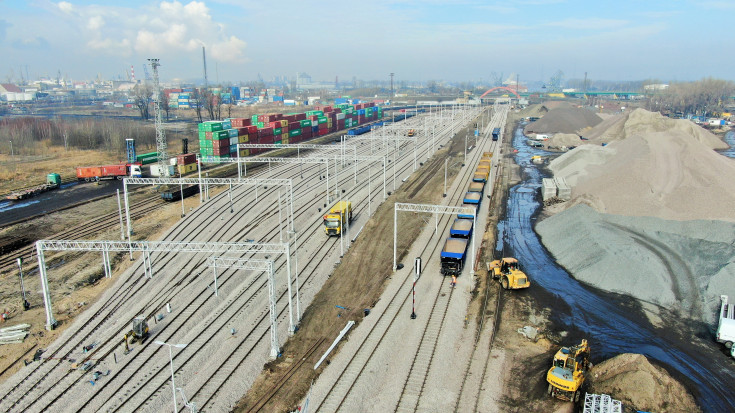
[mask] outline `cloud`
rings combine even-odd
[[[227,26],[213,18],[210,10],[203,1],[182,2],[177,0],[167,1],[163,0],[153,5],[140,7],[132,6],[80,5],[64,1],[55,4],[56,8],[55,12],[60,24],[66,24],[73,35],[73,41],[82,41],[81,52],[89,51],[111,55],[128,56],[138,54],[142,57],[177,58],[183,53],[191,52],[203,46],[211,49],[213,58],[231,61],[244,61],[245,41],[237,37],[228,30]]]
[[[90,30],[94,30],[94,31],[98,30],[104,26],[104,20],[101,16],[97,15],[99,16],[94,16],[88,19],[87,28]]]
[[[246,43],[234,36],[230,36],[230,38],[223,42],[213,45],[212,50],[212,55],[215,59],[228,62],[240,62],[244,60],[244,50],[246,47]]]
[[[73,5],[71,3],[64,1],[60,1],[57,5],[59,9],[60,10],[65,13],[71,13],[75,10],[74,9]]]

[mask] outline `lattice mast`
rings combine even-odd
[[[160,66],[159,59],[148,59],[151,65],[153,73],[154,91],[154,107],[155,119],[156,141],[158,156],[158,165],[161,176],[169,176],[168,171],[168,164],[167,143],[164,130],[162,124],[161,94],[158,71],[158,67]]]

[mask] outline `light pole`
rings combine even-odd
[[[446,158],[445,161],[445,169],[444,180],[444,184],[443,197],[446,197],[447,176],[448,162],[448,158]]]
[[[170,362],[172,377],[172,386],[173,396],[174,412],[176,413],[178,412],[177,408],[176,397],[176,389],[174,381],[174,370],[173,366],[172,347],[176,347],[182,349],[186,347],[186,344],[169,344],[159,340],[153,342],[158,345],[165,345],[169,347]]]
[[[10,143],[11,153],[11,158],[14,158],[14,154],[12,140],[10,140],[9,143]]]
[[[26,293],[24,287],[23,277],[22,264],[22,258],[20,257],[18,258],[17,259],[17,263],[19,268],[19,272],[21,289],[23,303],[23,307],[26,311],[30,309],[30,305],[26,298]]]

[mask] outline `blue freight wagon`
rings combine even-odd
[[[460,238],[469,239],[472,233],[473,227],[473,221],[469,219],[456,218],[450,229],[450,236],[454,238]]]
[[[501,132],[500,128],[494,128],[492,132],[492,139],[493,141],[497,141],[499,138]]]
[[[452,275],[459,276],[461,273],[465,262],[468,243],[468,239],[458,238],[447,238],[440,254],[441,268],[440,272],[444,275]]]

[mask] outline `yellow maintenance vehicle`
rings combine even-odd
[[[492,273],[494,279],[499,279],[504,290],[505,289],[518,289],[530,287],[530,282],[526,274],[520,269],[520,265],[517,259],[509,257],[506,257],[501,259],[492,261],[487,263],[488,271]]]
[[[590,349],[586,339],[583,339],[579,345],[568,347],[563,347],[555,354],[552,366],[547,373],[547,381],[549,384],[547,392],[551,396],[561,399],[571,401],[575,403],[579,402],[582,391],[582,386],[585,380],[585,374],[589,366]]]
[[[407,134],[408,137],[412,137],[414,136],[416,132],[415,129],[410,129]]]
[[[129,339],[131,345],[137,341],[144,342],[148,338],[149,334],[149,328],[146,319],[142,317],[137,317],[133,319],[132,325],[132,329],[124,334],[123,341],[125,349],[124,354],[130,353],[129,343],[128,345]]]
[[[340,201],[326,214],[323,216],[325,231],[326,234],[330,236],[334,235],[338,236],[342,233],[342,226],[352,221],[352,205],[350,201]]]

